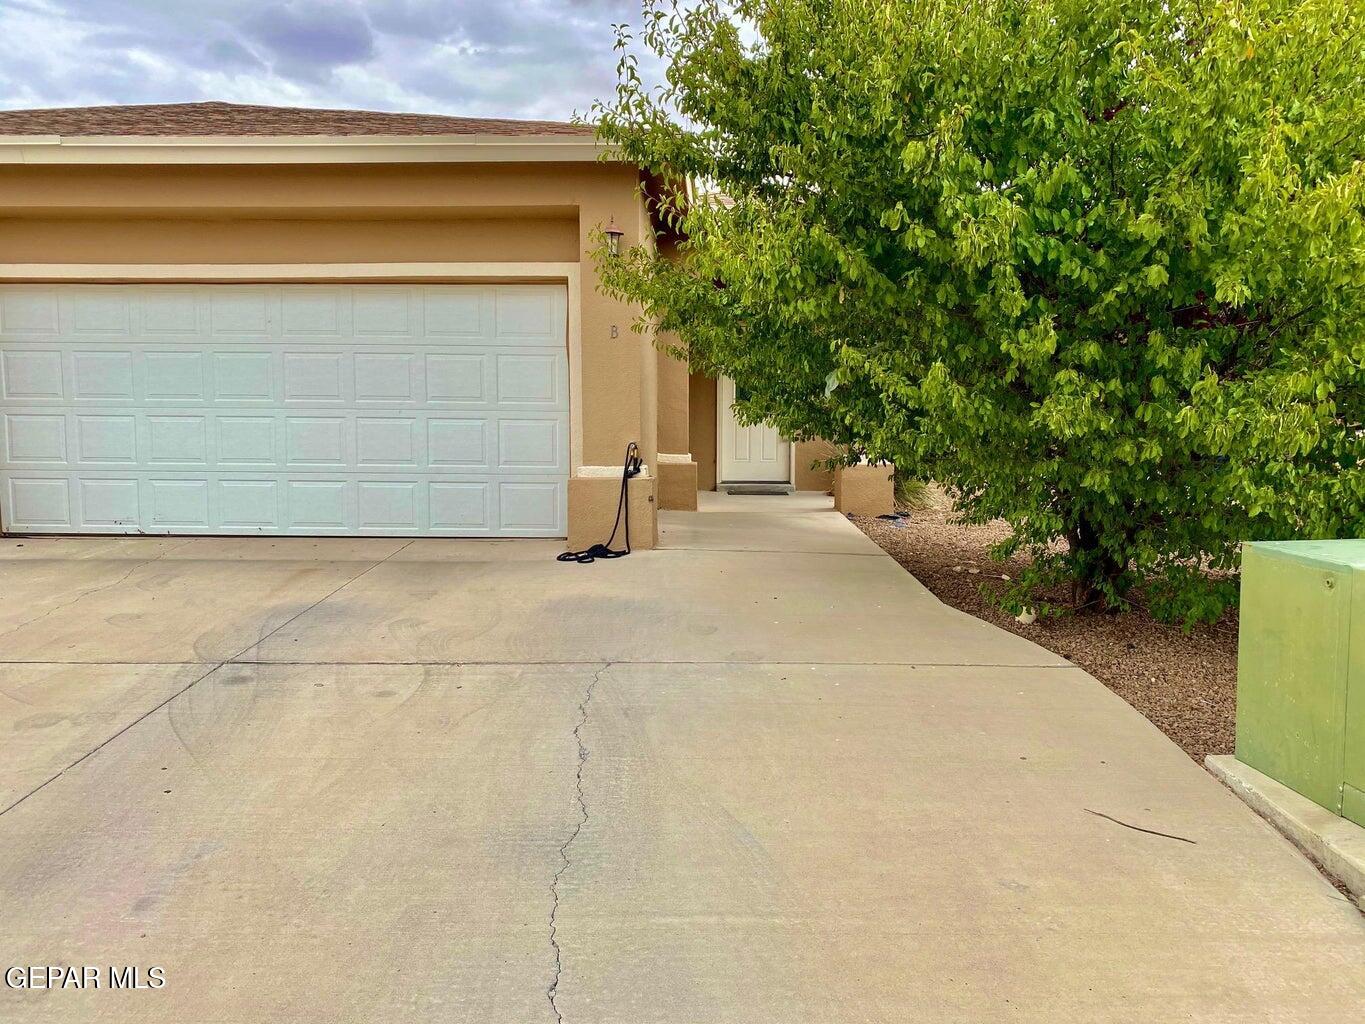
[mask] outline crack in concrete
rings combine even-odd
[[[573,731],[573,736],[577,744],[578,757],[575,778],[575,795],[579,810],[578,820],[558,850],[562,862],[552,879],[550,887],[551,907],[549,918],[549,939],[554,955],[553,975],[546,992],[550,1008],[558,1024],[563,1024],[564,1019],[557,1002],[558,992],[563,966],[562,951],[557,938],[557,920],[560,903],[559,882],[571,864],[568,852],[589,817],[583,786],[583,774],[589,753],[582,736],[582,730],[588,722],[589,706],[596,686],[603,672],[612,667],[613,662],[607,662],[595,671],[578,706],[579,720]]]
[[[116,587],[125,582],[139,570],[158,561],[188,545],[195,538],[190,539],[165,550],[154,557],[137,562],[122,575],[113,581],[95,586],[82,591],[73,597],[55,605],[39,614],[16,625],[0,635],[0,639],[4,639],[37,622],[78,603],[87,597]]]
[[[1083,808],[1086,812],[1131,830],[1141,833],[1175,840],[1192,845],[1197,845],[1197,841],[1183,836],[1147,828],[1129,823],[1105,813],[1088,808]]]

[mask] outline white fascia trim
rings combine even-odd
[[[494,278],[517,281],[569,281],[576,285],[579,272],[578,263],[538,262],[445,262],[441,263],[235,264],[0,264],[0,280],[35,281],[280,281],[322,279],[331,280],[384,280],[434,278],[480,280]]]
[[[615,148],[592,137],[552,135],[503,136],[483,135],[377,136],[114,136],[0,135],[0,164],[255,164],[529,162],[596,162]]]

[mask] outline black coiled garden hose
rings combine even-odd
[[[614,559],[630,555],[628,481],[641,472],[642,464],[637,443],[631,441],[626,447],[615,523],[611,535],[605,543],[599,543],[580,551],[565,551],[557,556],[558,561],[588,564],[600,559]],[[619,530],[624,525],[624,549],[615,549],[611,547]]]

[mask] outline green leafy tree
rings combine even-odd
[[[616,97],[595,111],[604,136],[648,168],[695,184],[691,201],[664,201],[687,238],[678,261],[639,250],[603,263],[611,289],[636,301],[698,369],[731,375],[750,395],[740,412],[800,438],[814,435],[949,484],[967,521],[1007,520],[1015,534],[999,553],[1032,552],[1035,568],[1010,598],[1018,604],[1042,585],[1071,581],[1075,599],[1120,605],[1139,581],[1161,613],[1186,620],[1217,615],[1235,595],[1233,583],[1202,570],[1234,568],[1241,539],[1355,536],[1365,523],[1362,471],[1362,364],[1365,348],[1365,6],[1333,0],[740,0],[677,6],[648,3],[639,41],[622,31]],[[665,64],[666,84],[650,88],[639,72],[640,44]]]

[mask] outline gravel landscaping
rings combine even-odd
[[[896,521],[850,516],[854,523],[945,603],[1027,638],[1082,667],[1131,704],[1202,765],[1205,755],[1233,752],[1237,638],[1235,613],[1221,622],[1184,632],[1180,627],[1158,623],[1139,608],[1119,615],[1090,610],[1023,625],[991,600],[991,591],[1003,587],[1002,575],[1017,576],[1026,563],[1020,558],[999,562],[991,560],[987,550],[1009,533],[1006,525],[966,526],[953,523],[951,502],[935,487],[925,495],[925,508],[912,510]]]

